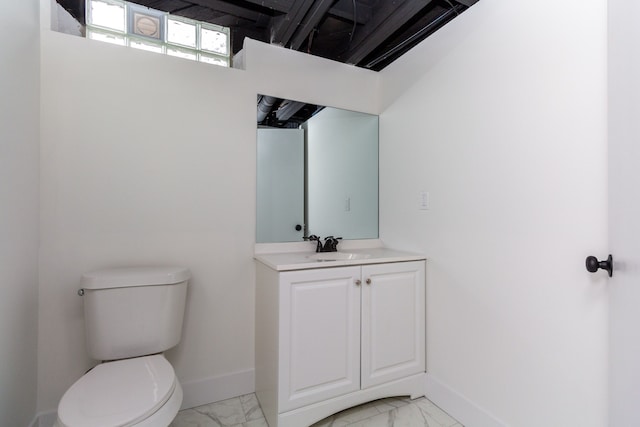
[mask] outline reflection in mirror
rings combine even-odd
[[[369,239],[378,237],[378,116],[362,113],[258,95],[257,161],[257,229],[256,242],[261,243],[290,242],[300,241],[312,234],[324,237],[331,235],[345,239]]]

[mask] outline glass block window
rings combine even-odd
[[[201,49],[207,51],[223,55],[228,55],[228,38],[227,34],[214,27],[202,25],[201,28]]]
[[[168,20],[168,26],[167,41],[172,44],[179,45],[195,49],[197,46],[197,41],[198,25],[194,22],[190,22],[186,20],[170,17]]]
[[[115,34],[99,31],[95,31],[89,28],[86,33],[88,38],[117,45],[126,46],[127,42],[124,36],[119,34]]]
[[[94,1],[90,1],[88,6],[86,9],[88,15],[87,22],[90,22],[94,26],[119,32],[125,32],[125,5],[121,2],[106,0],[96,0]]]
[[[228,28],[172,15],[122,0],[86,0],[87,37],[96,40],[135,48],[226,67],[230,66],[230,32]]]

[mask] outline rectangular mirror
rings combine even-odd
[[[369,239],[378,237],[378,116],[329,107],[259,95],[258,100],[257,157],[257,228],[256,243],[296,242],[313,234],[323,237],[331,235],[345,239]]]

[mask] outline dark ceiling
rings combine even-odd
[[[479,0],[235,0],[134,0],[138,4],[173,14],[230,28],[233,54],[241,50],[246,37],[369,69],[379,71],[477,2]],[[257,102],[257,121],[259,125],[273,127],[298,127],[323,107],[259,95]],[[85,0],[56,0],[81,23],[85,24]]]
[[[134,0],[138,4],[184,17],[212,23],[231,28],[233,54],[241,49],[245,37],[290,48],[318,56],[378,71],[382,69],[418,43],[474,4],[479,0],[235,0]],[[56,0],[84,25],[85,0]]]

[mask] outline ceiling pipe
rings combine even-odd
[[[260,123],[266,118],[273,108],[273,107],[277,101],[277,98],[270,96],[262,95],[258,101],[257,110],[257,122]]]

